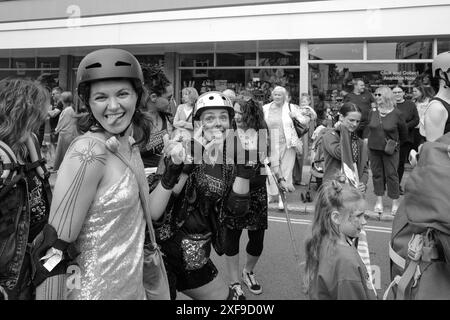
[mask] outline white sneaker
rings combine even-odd
[[[246,298],[243,290],[242,289],[241,285],[238,281],[237,283],[231,284],[230,287],[233,292],[233,296],[232,300],[246,300]]]
[[[244,268],[242,275],[243,280],[245,284],[246,284],[248,288],[253,294],[258,295],[262,293],[262,288],[260,284],[257,281],[253,272],[247,272]]]

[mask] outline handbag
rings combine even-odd
[[[384,149],[385,154],[389,155],[393,155],[397,149],[398,143],[396,140],[392,139],[387,139],[385,136],[385,141],[386,143]],[[382,126],[381,115],[380,115],[378,110],[377,110],[379,121],[380,127],[382,130],[384,135],[385,135],[384,130]]]
[[[292,117],[293,124],[298,137],[299,139],[309,131],[309,126],[305,124],[302,124],[299,120],[294,117]],[[291,112],[291,106],[289,102],[289,109]]]
[[[168,279],[161,252],[156,242],[155,233],[151,223],[148,228],[149,237],[150,241],[144,245],[143,283],[146,294],[148,300],[170,300],[170,295]],[[108,148],[111,152],[130,168],[136,177],[139,188],[139,194],[145,217],[149,216],[150,209],[146,195],[144,186],[146,182],[144,172],[140,173],[136,172],[134,167],[120,152],[112,150]],[[103,140],[96,138],[104,143],[108,146]]]

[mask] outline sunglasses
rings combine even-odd
[[[403,93],[403,91],[393,91],[393,94],[399,94]]]
[[[379,93],[375,93],[374,96],[381,96],[383,95]]]

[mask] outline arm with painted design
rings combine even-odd
[[[68,151],[57,175],[50,212],[49,223],[56,231],[57,238],[70,244],[74,242],[77,238],[84,222],[88,210],[96,195],[98,186],[103,178],[107,156],[106,147],[90,139],[82,139],[75,142]],[[64,299],[66,287],[65,282],[65,274],[47,277],[37,288],[36,298],[48,300],[59,299]]]

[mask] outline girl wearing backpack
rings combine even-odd
[[[370,279],[366,268],[359,255],[354,241],[366,223],[364,212],[366,204],[362,193],[350,186],[341,184],[335,180],[324,182],[316,198],[315,212],[310,235],[305,243],[306,260],[304,282],[306,292],[312,300],[374,300],[376,295],[370,290]]]

